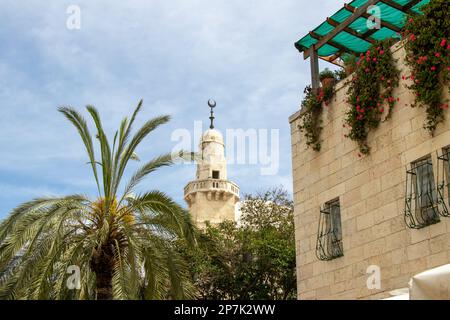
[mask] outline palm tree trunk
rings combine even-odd
[[[112,300],[113,298],[112,285],[112,270],[104,270],[97,273],[96,274],[96,284],[97,300]]]
[[[100,248],[97,256],[95,253],[91,261],[91,268],[96,275],[96,288],[97,300],[113,300],[112,281],[113,276],[114,256],[110,245],[105,245]]]

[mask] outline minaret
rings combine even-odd
[[[227,165],[224,150],[224,140],[222,135],[218,130],[214,129],[214,114],[213,110],[217,104],[214,100],[209,100],[208,104],[211,109],[210,116],[210,127],[202,136],[200,140],[197,167],[196,180],[189,182],[184,189],[184,198],[187,203],[194,222],[200,228],[205,226],[205,222],[208,221],[212,224],[217,224],[226,220],[230,220],[235,221],[235,217],[236,205],[239,200],[239,187],[234,183],[227,179]]]

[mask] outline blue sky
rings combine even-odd
[[[108,132],[111,136],[123,117],[131,112],[140,99],[144,98],[144,109],[138,123],[160,114],[169,114],[173,117],[170,123],[159,129],[145,140],[137,152],[143,161],[172,149],[176,143],[170,140],[172,131],[181,128],[193,131],[194,121],[208,121],[207,100],[211,97],[217,100],[216,121],[218,130],[229,128],[280,129],[280,170],[276,176],[260,176],[260,165],[234,165],[229,167],[229,178],[240,185],[242,192],[249,193],[278,184],[292,190],[289,116],[298,109],[304,86],[309,83],[309,65],[295,49],[293,43],[343,5],[343,1],[255,0],[86,1],[33,1],[2,0],[0,4],[0,133],[0,219],[19,203],[35,197],[79,193],[95,195],[95,189],[82,144],[75,130],[57,111],[58,106],[69,105],[81,110],[90,103],[99,109]],[[179,165],[164,169],[144,180],[142,187],[146,189],[160,188],[182,203],[184,185],[195,175],[195,165]],[[68,5],[78,5],[81,9],[81,30],[66,29]]]

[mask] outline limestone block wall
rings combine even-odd
[[[298,287],[298,299],[378,299],[388,297],[391,290],[407,287],[411,276],[424,270],[450,262],[450,218],[442,218],[440,223],[417,230],[408,229],[404,220],[404,212],[406,180],[406,165],[431,153],[435,175],[437,163],[436,151],[450,145],[450,113],[446,112],[446,121],[438,127],[433,138],[423,127],[426,116],[424,108],[412,108],[408,105],[413,101],[413,93],[405,88],[403,80],[394,95],[400,98],[391,119],[383,123],[369,135],[370,155],[359,159],[357,144],[343,136],[348,130],[342,127],[348,105],[345,101],[347,88],[341,83],[337,85],[334,101],[323,112],[322,150],[318,152],[306,148],[305,142],[298,129],[300,111],[290,116],[294,193]],[[338,196],[340,200],[343,237],[344,256],[330,261],[319,261],[315,255],[320,206]],[[381,269],[381,290],[368,290],[366,283],[368,278],[367,267],[377,264]],[[397,45],[393,50],[403,76],[408,74],[404,61],[404,49]]]

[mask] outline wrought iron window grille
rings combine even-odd
[[[411,169],[406,171],[406,178],[405,211],[405,221],[408,227],[414,229],[420,229],[433,224],[440,222],[438,203],[438,197],[433,172],[433,167],[431,157],[429,157],[411,164]]]
[[[437,174],[438,182],[437,190],[438,194],[438,198],[439,212],[441,216],[446,217],[450,217],[449,206],[450,208],[450,160],[449,162],[450,156],[450,148],[442,149],[442,155],[437,154],[438,162]]]
[[[342,234],[340,211],[340,205],[338,200],[325,204],[324,206],[320,211],[317,242],[316,245],[316,255],[319,260],[326,261],[338,258],[344,255],[343,251]]]

